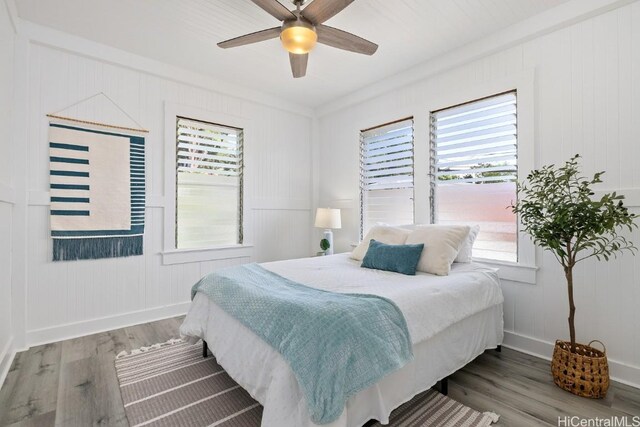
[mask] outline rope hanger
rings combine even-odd
[[[76,102],[57,111],[46,115],[47,117],[75,122],[92,125],[107,127],[116,129],[148,133],[149,131],[143,128],[144,127],[122,108],[111,98],[103,92],[98,93]],[[78,105],[100,96],[105,98],[121,112],[140,128],[134,128],[107,124],[99,122],[77,119],[59,115],[57,114]]]

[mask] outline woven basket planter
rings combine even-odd
[[[576,343],[576,352],[570,352],[570,342],[556,340],[551,367],[554,383],[561,388],[579,396],[591,398],[605,398],[609,385],[609,371],[605,347],[600,341],[594,340],[587,345]],[[603,352],[590,346],[596,341],[603,346]]]

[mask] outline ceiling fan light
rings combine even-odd
[[[288,51],[294,54],[304,54],[310,52],[315,46],[317,42],[317,35],[313,28],[310,28],[306,26],[299,25],[295,25],[283,29],[280,36],[283,47]]]

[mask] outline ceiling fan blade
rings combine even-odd
[[[350,33],[331,27],[324,25],[318,25],[316,29],[318,37],[318,42],[324,44],[337,48],[357,53],[368,55],[372,55],[378,50],[378,45],[360,37]]]
[[[222,48],[230,48],[250,44],[267,40],[279,37],[281,30],[281,26],[272,28],[256,32],[245,35],[231,39],[218,43],[217,45]]]
[[[293,77],[296,78],[304,77],[306,74],[309,54],[297,54],[289,53],[290,60]]]
[[[351,4],[355,0],[314,0],[307,6],[302,11],[303,16],[309,20],[315,25],[321,24],[337,14]]]
[[[287,8],[278,1],[276,0],[252,0],[254,4],[255,4],[280,21],[283,21],[289,19],[296,19],[296,16]]]

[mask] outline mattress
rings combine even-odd
[[[396,407],[463,366],[486,349],[494,347],[502,342],[502,296],[496,270],[477,264],[454,264],[450,275],[443,277],[420,273],[415,276],[406,276],[395,273],[360,268],[360,263],[349,258],[347,253],[331,256],[282,261],[262,264],[264,268],[305,285],[335,292],[375,294],[388,298],[397,304],[407,321],[413,345],[414,360],[399,370],[388,375],[376,384],[358,393],[350,398],[340,418],[327,426],[334,427],[359,427],[371,418],[387,423],[390,412]],[[280,354],[251,331],[202,294],[197,294],[180,330],[182,337],[194,342],[201,338],[205,339],[218,361],[234,379],[264,406],[262,426],[315,426],[309,418],[305,400],[292,371]]]

